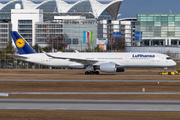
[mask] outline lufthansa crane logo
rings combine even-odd
[[[25,42],[22,38],[18,38],[20,39],[17,39],[16,43],[17,47],[21,48],[24,47],[25,43]]]

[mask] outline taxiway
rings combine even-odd
[[[55,100],[43,99],[39,100],[35,99],[0,99],[0,110],[55,110],[74,111],[72,110],[79,111],[157,111],[162,112],[160,111],[167,112],[180,112],[180,101],[157,101],[131,100]]]

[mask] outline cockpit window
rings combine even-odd
[[[170,60],[173,58],[168,57],[165,59]]]

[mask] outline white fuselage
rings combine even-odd
[[[23,59],[26,61],[38,64],[56,67],[61,67],[80,68],[84,68],[85,65],[88,65],[88,62],[82,62],[72,61],[69,59],[67,58],[75,58],[79,59],[94,60],[99,62],[93,62],[93,66],[98,66],[103,63],[117,63],[115,64],[119,67],[125,68],[132,67],[156,67],[162,67],[162,68],[175,66],[177,64],[171,59],[166,59],[170,57],[164,54],[154,53],[63,53],[60,52],[56,53],[47,53],[57,57],[63,57],[68,59],[57,59],[50,57],[48,57],[45,53],[29,54],[20,55],[26,57],[29,59]]]

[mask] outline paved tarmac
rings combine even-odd
[[[21,82],[19,81],[30,82],[152,82],[167,83],[179,83],[180,81],[180,80],[45,80],[41,79],[43,80],[33,79],[0,79],[0,81],[14,81]]]
[[[0,93],[0,97],[8,97],[8,94],[6,93]]]
[[[106,95],[133,95],[131,94],[140,95],[158,95],[156,94],[163,95],[161,94],[170,95],[175,95],[173,94],[178,95],[180,95],[180,92],[4,92],[1,94],[10,94],[8,95],[13,94],[17,95],[15,94],[19,94],[23,95],[21,94],[41,95],[103,95],[101,94]]]
[[[81,111],[152,111],[171,112],[180,112],[180,101],[158,101],[134,100],[59,100],[39,99],[0,99],[0,110],[55,110],[74,111],[72,110]]]
[[[157,101],[135,100],[57,100],[37,99],[39,100],[33,99],[0,99],[0,110],[55,110],[74,111],[72,110],[81,111],[149,111],[170,112],[180,112],[180,101]],[[129,94],[127,95],[136,94],[152,95],[159,94],[175,94],[179,95],[180,93],[180,92],[3,92],[5,93],[0,93],[0,95],[17,94],[56,94],[54,95],[63,94],[84,94],[88,95],[93,94],[116,94]],[[51,82],[156,82],[160,84],[162,83],[160,82],[174,82],[179,84],[180,80],[38,80],[34,79],[30,80],[24,79],[0,79],[0,81],[22,81],[26,82],[30,81],[35,82],[42,82],[46,81]],[[158,75],[127,75],[130,76],[160,76]],[[30,75],[42,75],[42,74],[27,74]],[[128,76],[126,75],[113,75],[116,76]],[[15,75],[21,75],[19,74],[12,74]],[[62,75],[60,74],[55,74],[56,75]],[[43,75],[47,75],[48,74],[44,74]],[[50,75],[54,75],[54,74],[50,74]],[[21,74],[24,75],[26,74]],[[166,76],[169,77],[171,76]],[[179,77],[178,75],[177,78]]]
[[[149,76],[147,77],[154,76],[161,76],[163,75],[158,75],[158,73],[157,71],[157,75],[148,75],[134,74],[106,74],[92,75],[95,76]],[[18,75],[16,76],[23,75],[33,75],[31,76],[40,75],[82,75],[86,76],[88,75],[82,74],[32,74],[26,73],[22,74],[12,73],[0,73],[0,75]],[[180,75],[173,75],[173,77],[180,77]],[[171,75],[166,75],[167,77],[171,77]]]

